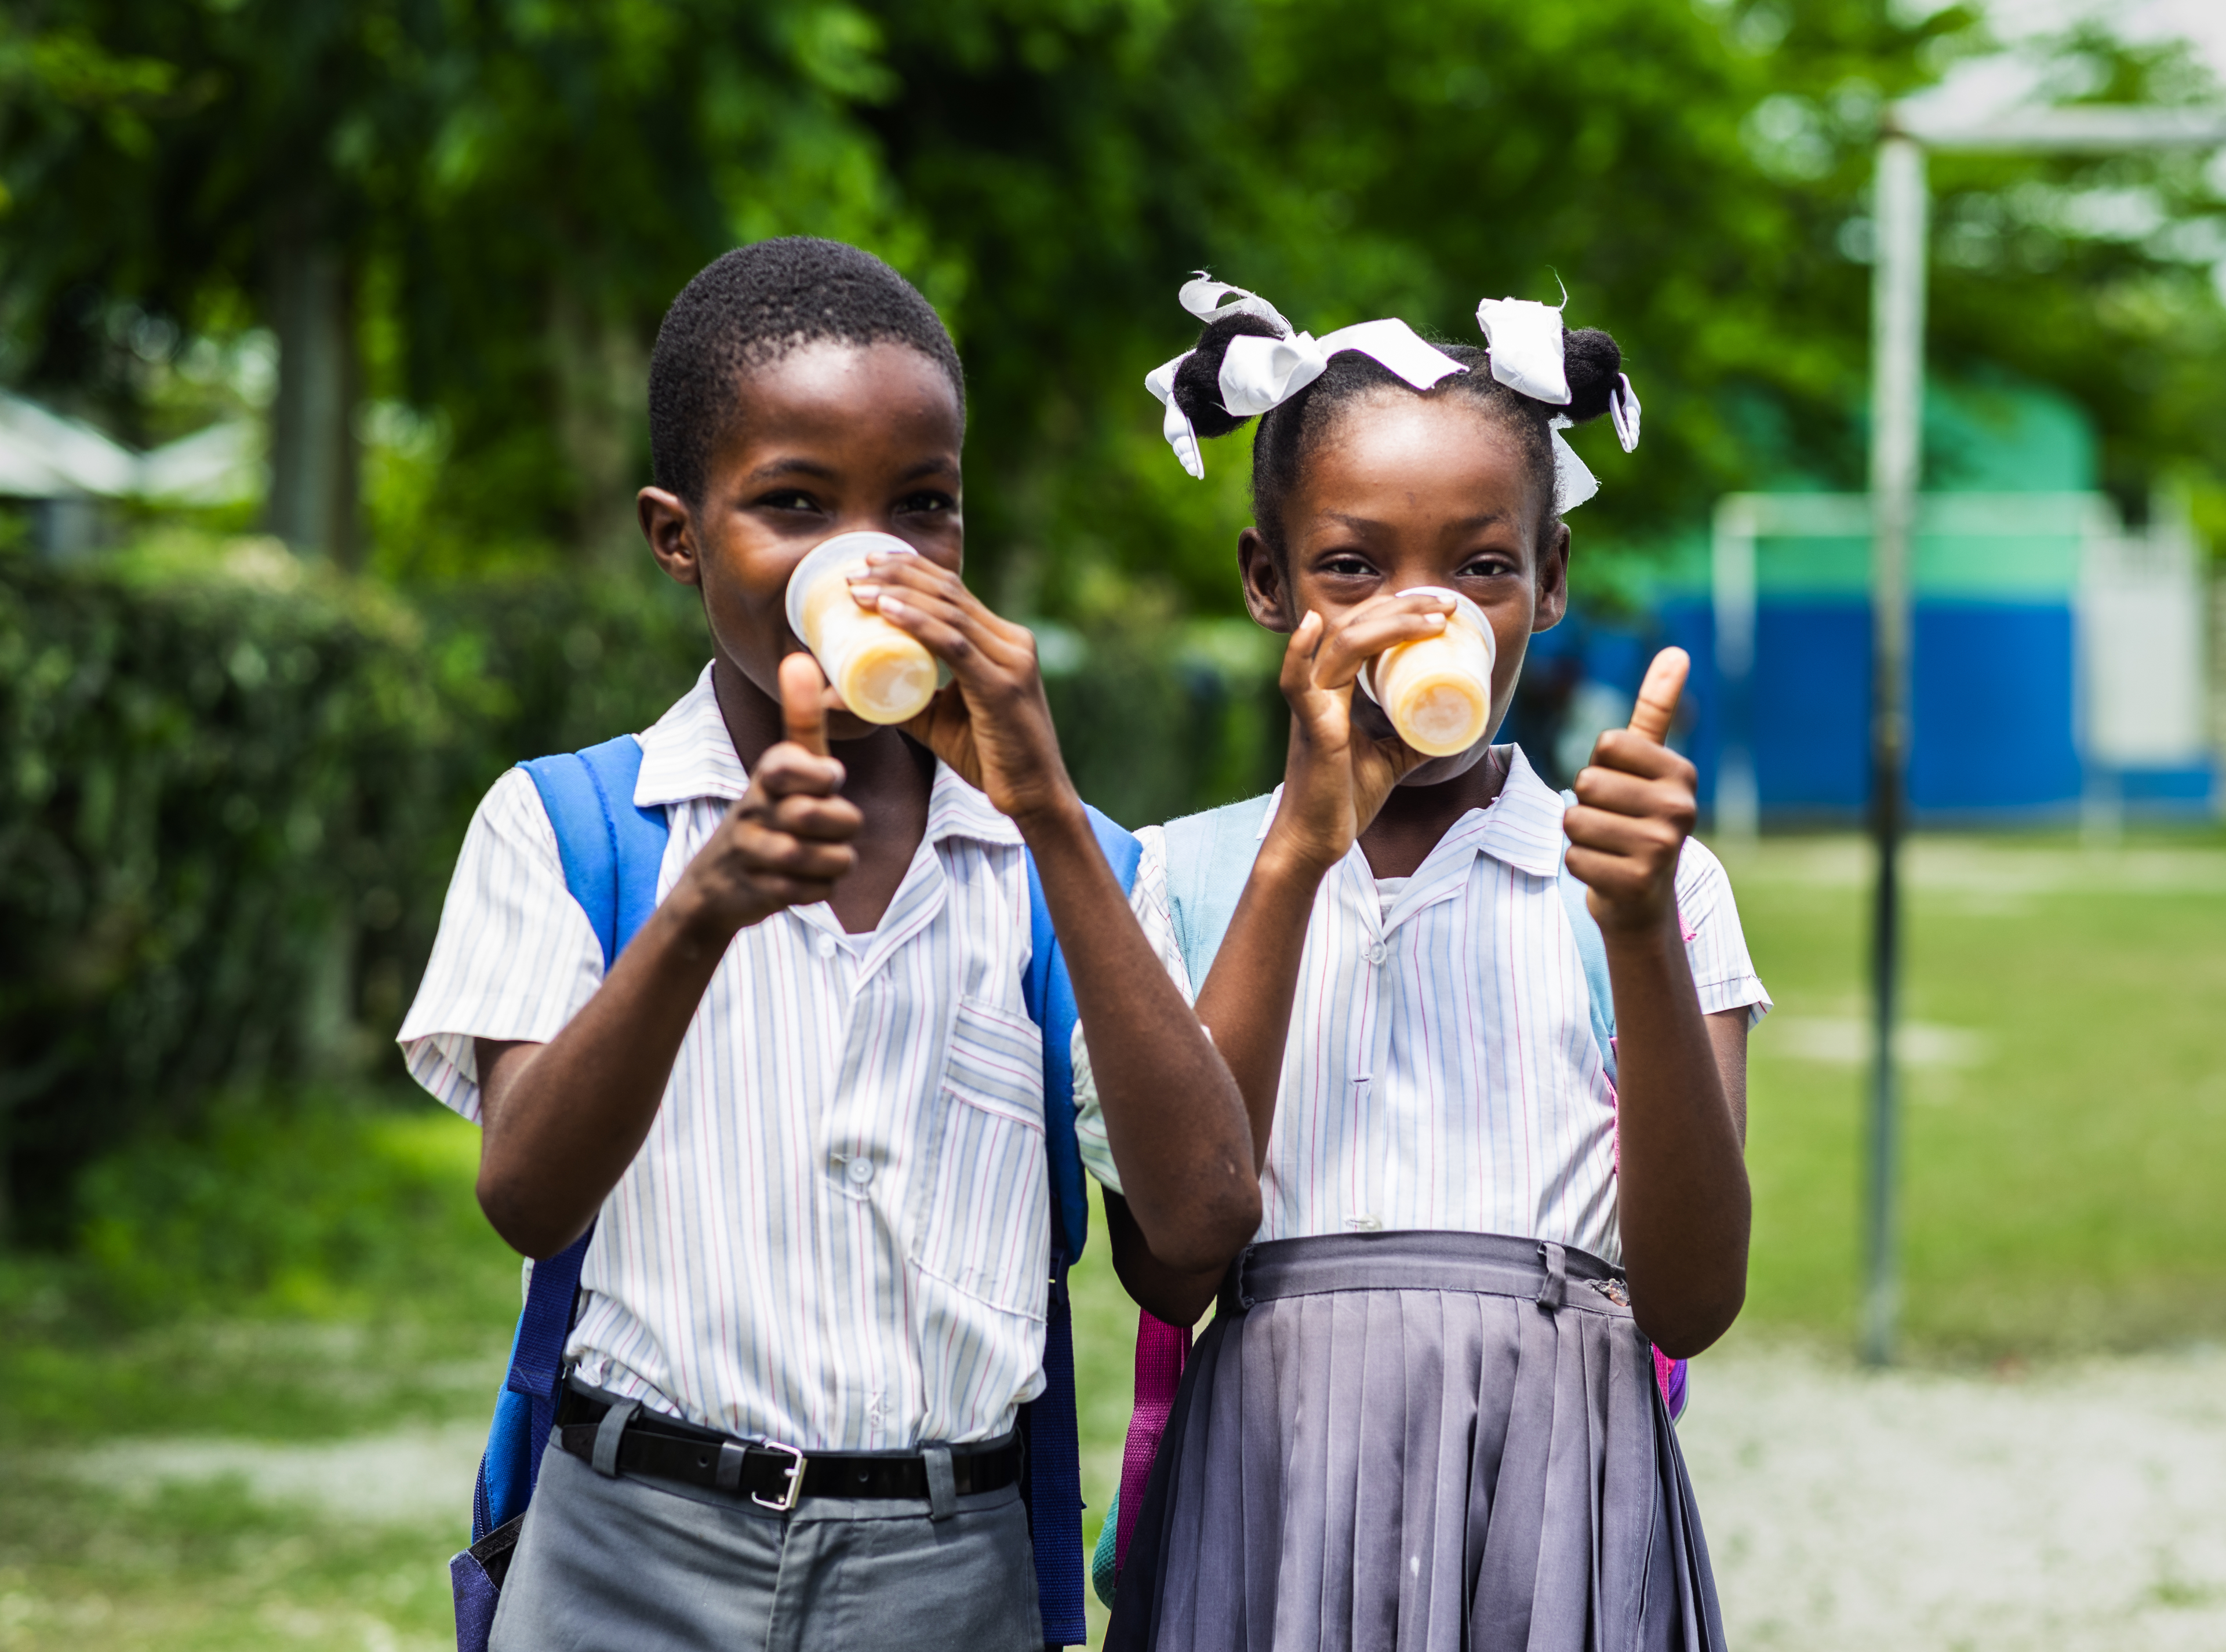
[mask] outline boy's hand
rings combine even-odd
[[[1635,933],[1676,922],[1675,881],[1681,850],[1695,823],[1696,813],[1695,766],[1663,745],[1691,664],[1683,650],[1672,647],[1657,654],[1646,674],[1628,729],[1603,732],[1588,766],[1572,786],[1580,802],[1566,812],[1569,871],[1588,886],[1587,906],[1604,930]]]
[[[1402,776],[1427,759],[1394,735],[1374,739],[1353,725],[1352,702],[1359,674],[1376,655],[1396,644],[1442,633],[1452,603],[1443,597],[1415,594],[1372,599],[1332,625],[1310,611],[1290,637],[1280,674],[1280,688],[1294,712],[1282,797],[1269,831],[1270,842],[1312,868],[1323,871],[1342,859]]]
[[[848,844],[864,823],[861,810],[838,793],[845,775],[842,764],[829,756],[824,728],[827,681],[808,652],[787,655],[779,670],[787,739],[767,748],[751,774],[750,785],[690,863],[674,892],[692,924],[702,925],[722,947],[734,933],[786,907],[829,899],[834,883],[855,867],[856,854]]]
[[[953,678],[905,728],[1022,827],[1071,811],[1079,818],[1079,800],[1064,766],[1040,674],[1034,636],[1027,628],[996,616],[951,572],[919,556],[877,552],[868,556],[868,575],[851,586],[855,598],[915,638],[951,670]]]

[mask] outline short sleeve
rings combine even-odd
[[[466,1118],[477,1122],[481,1109],[474,1039],[547,1042],[583,1007],[601,982],[603,970],[600,943],[565,883],[555,833],[530,775],[514,767],[499,778],[482,801],[469,827],[445,901],[436,938],[420,988],[398,1035],[410,1073],[430,1094]]]
[[[1771,1000],[1755,973],[1742,931],[1731,885],[1720,860],[1697,839],[1688,838],[1681,855],[1676,886],[1676,900],[1691,971],[1704,1014],[1746,1007],[1751,1027],[1772,1008]]]
[[[1142,855],[1130,897],[1130,905],[1147,939],[1187,1003],[1196,998],[1174,930],[1167,886],[1164,831],[1154,825],[1137,833]],[[1072,1035],[1072,1057],[1077,1115],[1077,1136],[1083,1164],[1105,1188],[1118,1194],[1123,1187],[1108,1142],[1098,1092],[1082,1025],[1078,1021]]]

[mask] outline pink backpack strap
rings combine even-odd
[[[1191,1346],[1191,1331],[1166,1324],[1147,1312],[1140,1312],[1135,1359],[1135,1401],[1124,1447],[1119,1489],[1115,1575],[1123,1564],[1145,1498],[1146,1484],[1170,1416]]]

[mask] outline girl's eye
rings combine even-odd
[[[1466,563],[1460,569],[1458,578],[1485,579],[1504,576],[1516,571],[1513,567],[1505,558],[1495,556],[1475,558]]]
[[[1339,577],[1368,577],[1377,571],[1365,559],[1357,556],[1339,555],[1328,557],[1320,565],[1320,572],[1326,575]]]
[[[950,494],[938,491],[924,491],[904,497],[897,503],[896,509],[900,513],[947,513],[956,509],[956,499]]]

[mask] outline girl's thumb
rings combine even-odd
[[[1653,659],[1640,687],[1629,726],[1631,731],[1658,745],[1665,743],[1690,666],[1689,656],[1681,648],[1672,646],[1661,651]]]

